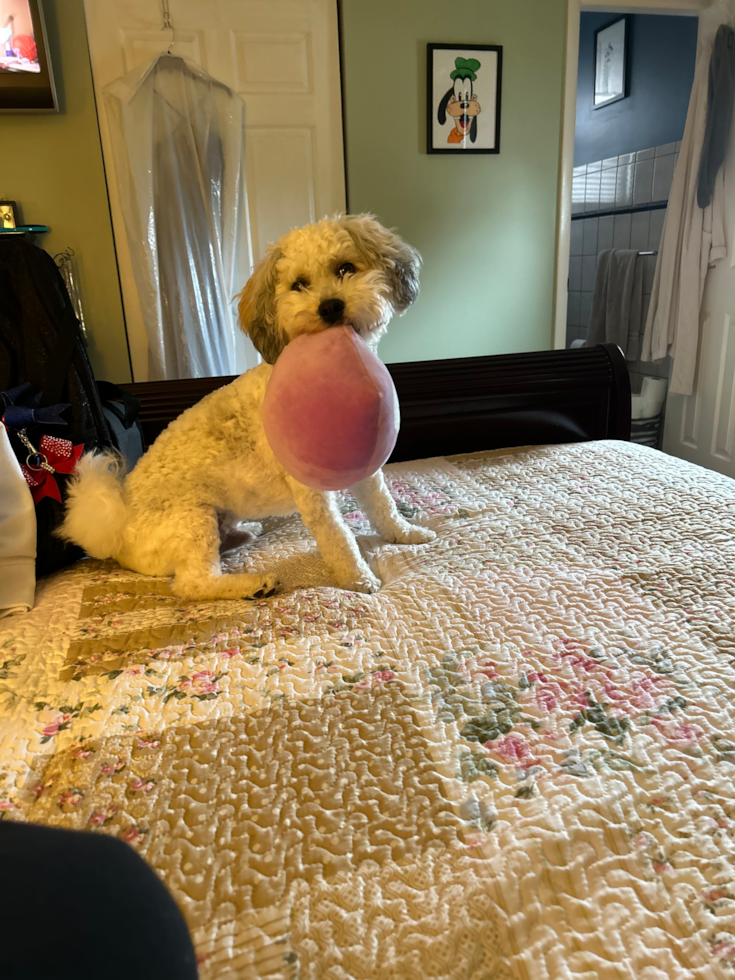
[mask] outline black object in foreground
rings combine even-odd
[[[194,950],[183,917],[169,892],[150,867],[124,842],[105,835],[3,821],[0,825],[0,973],[9,980],[150,980],[197,980],[197,971]]]

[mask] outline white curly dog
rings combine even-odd
[[[77,466],[60,535],[96,558],[114,558],[123,566],[147,575],[173,576],[173,592],[179,596],[200,599],[257,597],[273,593],[279,584],[273,575],[222,572],[219,554],[249,538],[241,523],[299,512],[340,588],[371,593],[381,586],[363,558],[353,535],[343,521],[332,492],[316,492],[298,483],[276,461],[264,433],[260,409],[273,365],[285,345],[299,334],[321,331],[335,325],[350,325],[373,350],[394,313],[403,313],[417,298],[420,257],[417,252],[367,214],[326,219],[290,232],[272,245],[239,296],[240,324],[264,359],[263,363],[201,400],[170,424],[127,476],[117,455],[110,453],[86,453]],[[435,534],[400,517],[380,470],[351,489],[377,532],[388,542],[406,544],[429,542]]]

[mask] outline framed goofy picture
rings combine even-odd
[[[502,47],[495,45],[466,45],[429,43],[427,47],[427,153],[476,153],[499,154],[502,62]]]

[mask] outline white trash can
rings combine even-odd
[[[659,448],[662,422],[662,412],[666,396],[668,382],[664,379],[645,377],[642,383],[641,394],[632,396],[631,441],[654,448]]]

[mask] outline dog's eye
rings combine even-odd
[[[299,292],[309,287],[309,282],[302,278],[300,278],[291,284],[291,291],[295,291]]]
[[[344,276],[349,274],[353,274],[357,271],[355,267],[351,262],[346,262],[341,265],[337,270],[337,274],[340,278],[344,278]]]

